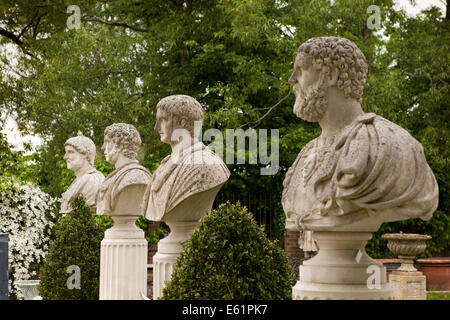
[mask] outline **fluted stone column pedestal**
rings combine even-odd
[[[182,243],[188,240],[196,228],[199,224],[199,221],[180,221],[174,222],[166,221],[166,223],[169,227],[171,231],[167,237],[159,241],[158,246],[158,251],[153,258],[154,267],[153,272],[153,299],[157,299],[163,295],[163,290],[166,281],[170,281],[175,263],[182,250]]]
[[[141,294],[147,295],[147,243],[143,231],[136,226],[135,222],[138,216],[131,216],[112,216],[115,223],[113,227],[107,230],[101,244],[100,275],[100,300],[141,300]]]
[[[318,244],[319,250],[318,254],[313,258],[304,262],[300,269],[299,280],[293,288],[293,300],[300,300],[362,300],[385,299],[393,299],[393,292],[386,280],[386,270],[381,263],[374,260],[367,255],[364,248],[367,242],[372,236],[371,232],[319,231],[314,231],[314,236]]]

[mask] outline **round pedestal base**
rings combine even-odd
[[[159,299],[163,294],[163,289],[165,286],[166,281],[170,281],[174,266],[178,257],[178,254],[164,254],[157,252],[153,258],[154,267],[153,270],[153,299]]]
[[[301,283],[300,281],[293,287],[292,294],[293,300],[390,300],[394,299],[392,290],[388,284],[380,285],[379,289],[368,289],[366,285],[343,285],[311,283]]]
[[[300,269],[299,280],[292,290],[293,300],[344,300],[348,299],[355,300],[393,299],[393,292],[386,280],[386,270],[381,263],[370,258],[364,250],[366,243],[371,237],[371,232],[333,232],[315,231],[314,236],[318,244],[319,250],[318,254],[313,258],[304,262]]]
[[[153,259],[154,266],[153,277],[153,299],[159,299],[163,294],[163,289],[165,286],[167,281],[170,281],[173,269],[174,266],[179,255],[182,250],[182,243],[188,240],[196,227],[197,227],[200,221],[191,221],[177,222],[165,221],[169,226],[171,231],[168,237],[161,240],[158,244],[158,250]]]

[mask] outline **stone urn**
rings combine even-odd
[[[39,295],[38,287],[40,282],[40,280],[19,280],[15,282],[15,283],[17,287],[20,291],[22,294],[24,298],[22,299],[27,300],[40,300],[42,299]]]
[[[415,257],[423,252],[426,248],[426,240],[433,238],[428,235],[417,234],[401,233],[396,233],[394,234],[383,234],[381,238],[389,240],[387,245],[390,251],[397,255],[401,260],[401,266],[395,271],[410,272],[417,272],[418,270],[414,267],[414,263]]]

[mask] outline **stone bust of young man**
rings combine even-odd
[[[108,175],[99,190],[98,197],[97,214],[102,215],[109,215],[113,214],[117,215],[124,214],[124,212],[115,212],[118,195],[126,188],[133,185],[140,186],[145,190],[146,186],[152,183],[152,174],[144,167],[140,165],[136,159],[141,147],[141,139],[138,131],[133,125],[122,123],[116,123],[107,127],[104,132],[104,142],[102,149],[105,154],[107,161],[115,166],[115,170]],[[130,203],[128,207],[139,207],[141,198],[138,204]]]
[[[148,188],[142,205],[146,213],[146,218],[155,221],[165,220],[170,212],[185,200],[206,191],[217,189],[213,195],[208,195],[199,202],[206,201],[205,208],[213,201],[218,189],[228,180],[230,173],[224,162],[213,152],[203,144],[194,129],[196,122],[200,129],[204,115],[203,108],[197,100],[187,95],[174,95],[163,98],[157,105],[157,109],[155,129],[160,135],[161,141],[171,145],[172,153],[163,160],[155,172],[153,182]],[[175,219],[189,220],[197,218],[189,217],[190,213],[185,211],[183,216]]]
[[[82,194],[85,198],[86,203],[94,213],[96,210],[96,201],[98,190],[105,178],[104,175],[93,167],[96,151],[95,143],[89,138],[82,136],[76,136],[68,139],[65,143],[65,152],[64,159],[67,164],[67,168],[75,173],[76,178],[66,191],[62,194],[61,209],[62,214],[72,211],[71,203],[78,194]]]
[[[354,43],[347,39],[332,37],[321,37],[308,40],[299,47],[292,74],[290,78],[296,98],[293,110],[298,117],[311,122],[318,122],[322,130],[321,135],[307,144],[301,151],[285,176],[282,203],[287,218],[286,227],[310,230],[334,230],[373,218],[379,223],[414,218],[430,219],[438,204],[438,187],[434,176],[426,161],[422,147],[408,132],[395,124],[372,113],[363,113],[361,106],[363,88],[368,71],[364,55]],[[373,230],[379,229],[374,225]]]

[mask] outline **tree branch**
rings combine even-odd
[[[81,17],[82,22],[83,21],[92,22],[98,22],[100,23],[109,25],[122,27],[130,29],[135,31],[142,32],[148,32],[148,30],[136,26],[132,26],[126,23],[122,22],[108,21],[101,18],[86,14]]]
[[[8,38],[18,45],[20,45],[19,46],[23,44],[23,40],[22,42],[19,37],[8,31],[0,27],[0,35],[2,35]]]
[[[17,38],[21,39],[19,38],[33,25],[34,21],[38,14],[39,13],[35,13],[35,14],[28,25],[25,26],[17,37]]]
[[[250,124],[254,124],[258,125],[271,111],[285,100],[289,97],[292,92],[292,87],[291,89],[286,96],[277,102],[276,104],[269,108],[269,109],[262,117],[255,121],[251,122],[249,122],[240,126],[239,128],[243,128],[245,126]]]

